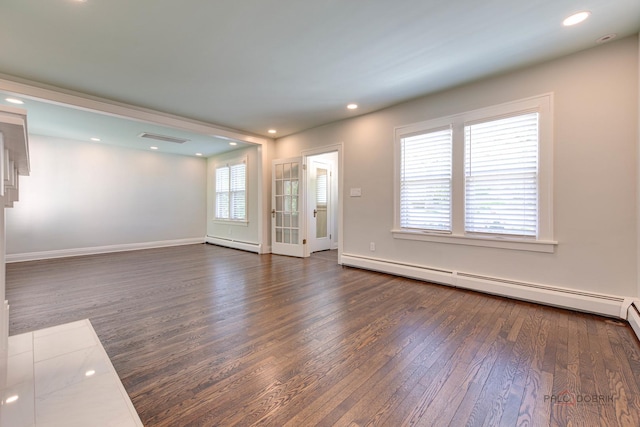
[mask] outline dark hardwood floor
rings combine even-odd
[[[11,305],[11,335],[86,318],[90,319],[145,426],[320,426],[411,425],[438,426],[640,426],[640,347],[628,324],[611,319],[505,299],[337,265],[335,252],[321,253],[305,260],[271,255],[259,255],[208,245],[188,246],[12,264],[7,265],[7,296]]]

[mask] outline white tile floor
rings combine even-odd
[[[0,414],[0,427],[35,427],[112,426],[116,427],[142,426],[140,419],[116,373],[89,320],[84,320],[24,334],[9,337],[7,384],[1,391]]]

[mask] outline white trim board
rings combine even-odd
[[[640,300],[636,299],[630,305],[626,314],[627,315],[627,319],[631,327],[639,340],[640,340]]]
[[[188,238],[182,239],[160,241],[124,244],[94,247],[78,248],[16,254],[7,254],[5,259],[7,263],[21,262],[28,261],[79,256],[118,252],[166,247],[187,245],[204,243],[204,238]]]
[[[487,277],[466,272],[451,271],[427,267],[419,265],[407,264],[343,253],[341,259],[342,265],[377,271],[470,290],[526,301],[618,318],[628,315],[620,312],[626,298],[612,295],[581,291],[549,285],[522,282],[500,278]],[[640,317],[638,317],[638,331],[640,331]]]
[[[220,238],[211,236],[206,236],[205,243],[236,249],[242,250],[259,254],[266,253],[262,251],[262,245],[258,243],[254,243],[241,241],[237,240]]]

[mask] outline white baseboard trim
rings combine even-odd
[[[57,250],[16,254],[6,254],[6,262],[9,263],[48,259],[69,257],[89,255],[136,250],[195,244],[200,244],[204,243],[204,238],[188,238],[182,239],[126,244],[92,247]]]
[[[634,332],[640,341],[640,300],[636,299],[631,304],[628,309],[627,319]]]
[[[208,243],[220,246],[252,252],[260,254],[262,253],[262,245],[258,243],[245,242],[231,239],[227,239],[210,236],[206,236],[205,242]]]
[[[463,272],[445,270],[418,265],[402,263],[350,254],[343,253],[341,261],[343,265],[377,271],[466,289],[521,300],[580,311],[593,313],[610,317],[621,318],[621,310],[625,297],[582,291],[549,285],[522,282],[501,278],[490,277]],[[640,332],[640,315],[638,322]]]

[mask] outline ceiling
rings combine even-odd
[[[266,137],[268,129],[278,129],[275,138],[353,116],[377,110],[406,100],[595,46],[598,38],[613,33],[620,39],[640,31],[640,0],[450,0],[333,0],[313,1],[287,0],[229,0],[186,2],[159,0],[4,0],[0,17],[0,72],[8,79],[22,79]],[[64,133],[63,127],[76,126],[74,138],[82,139],[94,134],[87,111],[50,113],[53,104],[38,103],[28,108],[31,131]],[[573,27],[562,27],[562,19],[582,9],[592,13],[588,21]],[[229,150],[228,141],[207,138],[207,143]],[[348,111],[345,106],[354,101],[361,108]],[[104,125],[119,127],[112,116]],[[194,155],[191,146],[181,154]],[[125,121],[123,127],[141,128]],[[123,135],[113,135],[119,141],[127,141]]]
[[[21,96],[16,96],[12,93],[0,90],[0,104],[27,110],[28,116],[28,130],[30,134],[43,135],[92,143],[112,145],[135,149],[152,150],[151,147],[156,147],[157,151],[163,153],[207,157],[233,150],[243,148],[252,144],[237,139],[217,138],[207,134],[192,132],[160,125],[147,121],[127,119],[117,116],[86,110]],[[144,133],[182,139],[187,142],[179,143],[139,137]],[[23,101],[23,105],[16,105],[6,101],[7,97]]]

